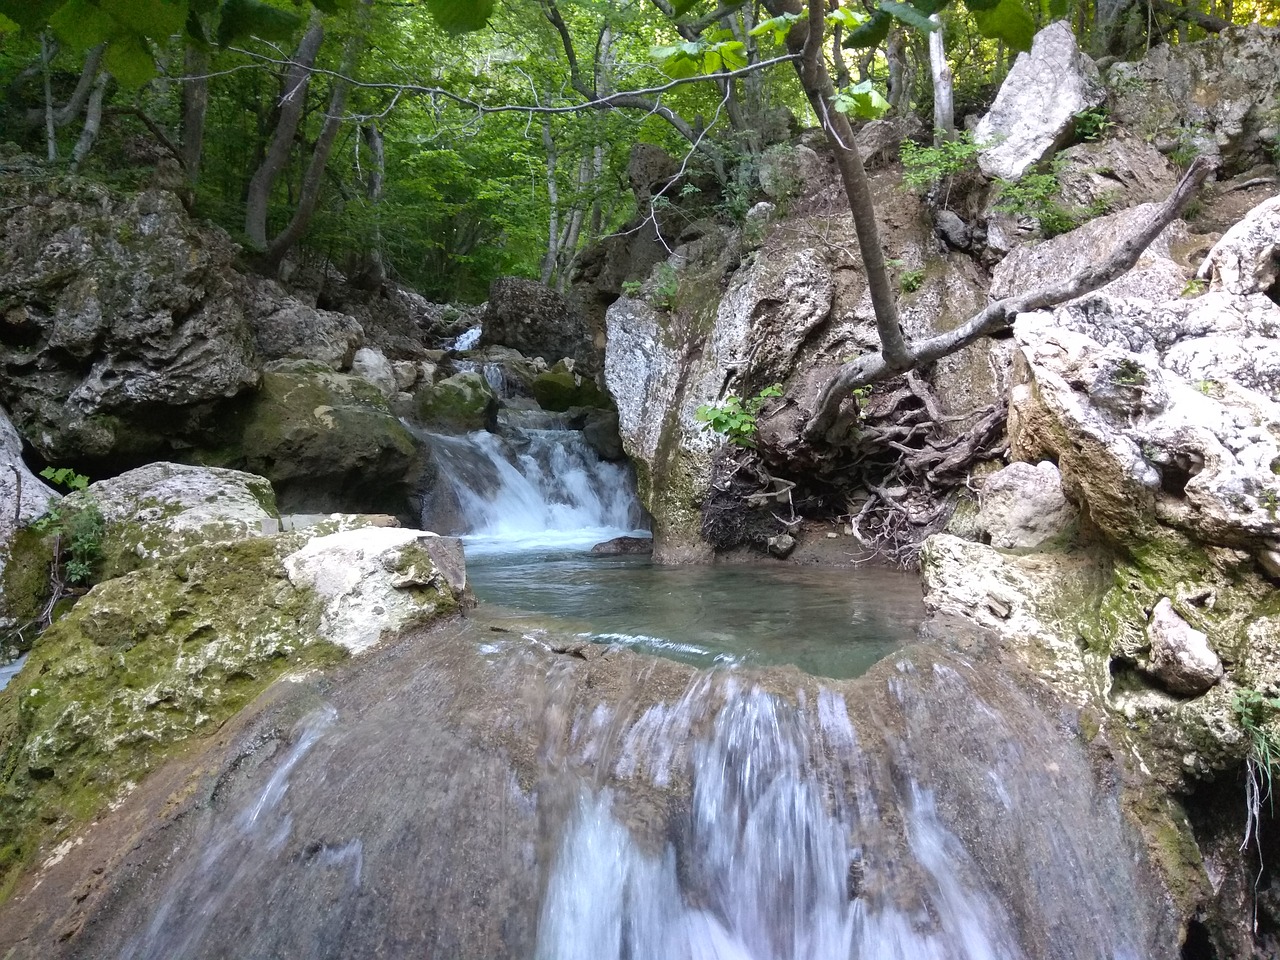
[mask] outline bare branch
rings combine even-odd
[[[1132,235],[1124,239],[1102,260],[1088,266],[1065,281],[994,302],[955,329],[914,344],[899,361],[891,361],[884,353],[867,355],[842,366],[820,395],[814,415],[805,430],[805,438],[811,441],[822,439],[834,440],[826,435],[836,421],[841,404],[850,391],[857,387],[882,381],[951,354],[976,341],[1007,329],[1019,314],[1051,307],[1099,289],[1130,270],[1144,251],[1169,224],[1181,214],[1214,167],[1213,160],[1203,156],[1194,161],[1172,193],[1145,224]]]

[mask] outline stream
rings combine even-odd
[[[1070,715],[1041,708],[1025,679],[963,652],[913,642],[923,611],[915,579],[866,569],[828,570],[782,565],[663,569],[642,558],[590,554],[592,543],[644,531],[627,471],[596,459],[576,433],[542,422],[496,433],[433,439],[443,490],[425,519],[463,533],[478,609],[466,619],[379,650],[242,721],[254,734],[236,753],[192,759],[197,768],[223,768],[211,799],[138,843],[75,937],[35,956],[135,959],[414,957],[540,960],[1136,960],[1177,956],[1178,936],[1141,849],[1121,815],[1117,786],[1100,787]]]

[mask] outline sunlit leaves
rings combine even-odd
[[[849,6],[841,6],[829,12],[826,19],[829,24],[840,26],[848,30],[852,30],[865,23],[870,19],[870,15],[860,10],[856,10]]]
[[[775,42],[782,42],[793,24],[801,18],[801,14],[793,14],[786,13],[760,22],[749,32],[752,37],[760,37],[768,34],[772,35]]]
[[[81,51],[97,45],[117,32],[117,25],[111,16],[88,0],[71,0],[49,18],[48,25],[60,41],[75,51]]]
[[[873,86],[869,79],[857,84],[840,88],[833,98],[834,109],[838,112],[862,119],[877,119],[889,110],[890,104]]]
[[[651,55],[665,73],[674,79],[682,79],[740,69],[748,64],[744,43],[731,38],[729,31],[713,31],[708,38],[651,48]]]
[[[911,4],[899,2],[895,0],[880,0],[879,9],[887,13],[892,17],[908,25],[925,32],[933,31],[938,26],[929,20],[929,14],[916,7]]]

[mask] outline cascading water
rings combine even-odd
[[[642,515],[628,471],[624,466],[603,461],[589,448],[580,431],[544,426],[509,426],[507,435],[479,431],[460,437],[432,435],[428,438],[441,472],[457,505],[468,553],[500,550],[507,551],[537,548],[583,548],[628,533],[641,533]],[[431,512],[440,506],[429,503],[423,526],[437,530],[441,525]]]
[[[1142,960],[1177,957],[1177,929],[1161,911],[1159,889],[1120,816],[1116,795],[1097,787],[1091,761],[1061,716],[1044,714],[1017,678],[932,648],[905,653],[855,681],[820,682],[791,671],[707,671],[627,653],[588,659],[553,653],[536,640],[495,638],[483,624],[459,624],[451,633],[380,652],[345,679],[322,687],[328,706],[310,716],[269,761],[226,758],[211,803],[137,848],[127,879],[89,910],[77,936],[16,957],[283,957],[340,958],[438,956],[528,960]],[[254,727],[276,728],[317,694],[304,690]]]

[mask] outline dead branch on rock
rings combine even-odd
[[[1201,156],[1193,162],[1171,195],[1136,232],[1120,241],[1106,258],[1085,267],[1067,280],[995,302],[952,330],[905,346],[894,315],[890,331],[877,312],[877,327],[885,347],[880,353],[869,354],[841,366],[820,394],[813,415],[803,433],[808,442],[845,443],[842,430],[833,431],[839,420],[842,406],[855,388],[882,382],[950,355],[976,341],[1007,330],[1019,314],[1055,306],[1098,289],[1126,273],[1161,232],[1185,209],[1213,168],[1213,161]]]

